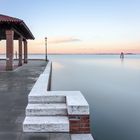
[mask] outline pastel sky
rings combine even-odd
[[[33,41],[29,41],[29,53],[44,53],[44,37],[47,36],[48,38],[48,52],[51,53],[118,53],[122,51],[127,52],[140,53],[140,0],[22,0],[0,0],[0,10],[1,14],[3,14],[23,19],[28,26],[30,28],[36,39]],[[5,52],[5,42],[0,40],[0,52]],[[15,42],[15,46],[17,46],[17,42]],[[14,48],[17,50],[17,47]]]

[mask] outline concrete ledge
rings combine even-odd
[[[71,95],[70,96],[66,96],[66,100],[68,112],[69,115],[89,115],[89,106],[87,102],[81,93],[77,94]]]
[[[48,89],[49,79],[49,74],[41,74],[33,87],[30,93],[29,92],[29,96],[31,94],[35,94],[37,92],[42,93]]]
[[[42,94],[46,91],[49,90],[50,79],[51,77],[50,78],[51,72],[52,64],[50,61],[47,65],[47,66],[44,71],[39,77],[36,82],[31,91],[29,94],[30,95],[28,96],[33,95],[37,93]]]
[[[94,140],[91,134],[72,134],[71,136],[71,140]]]
[[[50,74],[52,67],[52,63],[50,61],[47,65],[47,66],[44,71],[43,74],[48,74],[46,73]]]

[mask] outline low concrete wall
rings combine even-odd
[[[69,132],[72,133],[90,133],[90,116],[89,105],[88,103],[80,91],[50,91],[51,89],[51,80],[52,68],[52,64],[53,63],[49,62],[46,67],[44,71],[39,77],[28,96],[28,102],[31,103],[51,103],[55,102],[62,103],[66,103],[68,116],[69,120]]]

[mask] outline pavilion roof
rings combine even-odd
[[[0,39],[4,39],[6,38],[5,34],[5,30],[8,29],[13,29],[15,32],[14,39],[18,39],[19,37],[19,35],[21,35],[26,39],[35,39],[33,35],[30,30],[24,22],[23,20],[13,17],[12,17],[5,15],[0,14]]]

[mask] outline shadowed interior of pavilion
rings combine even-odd
[[[28,45],[27,40],[30,39],[35,39],[33,35],[30,30],[24,22],[23,20],[16,18],[0,14],[0,41],[2,40],[6,40],[6,61],[5,65],[1,64],[6,68],[3,69],[8,70],[13,70],[15,68],[14,63],[14,58],[13,60],[14,54],[14,40],[18,40],[18,65],[16,66],[22,66],[24,61],[24,63],[28,63]],[[24,58],[21,57],[24,56]]]

